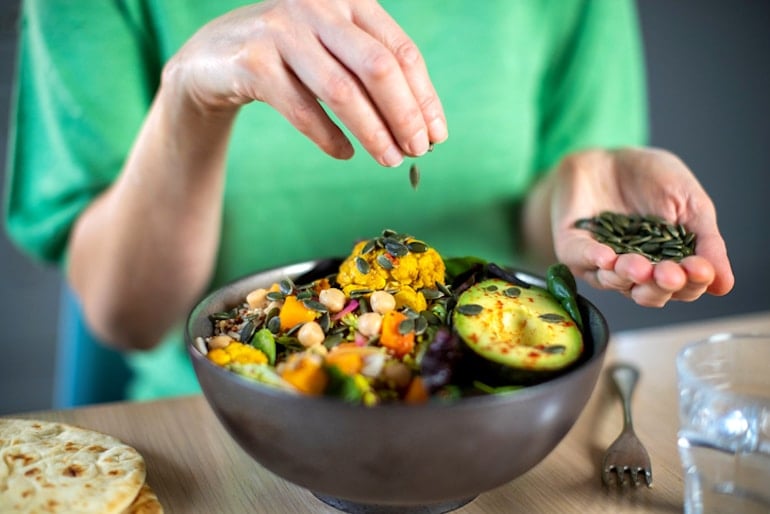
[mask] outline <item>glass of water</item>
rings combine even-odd
[[[678,436],[678,447],[685,474],[685,514],[715,513],[770,514],[770,334],[717,334],[705,340],[688,344],[676,357],[679,392],[680,430]]]

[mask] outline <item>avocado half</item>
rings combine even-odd
[[[583,336],[575,322],[552,295],[545,289],[536,286],[520,287],[500,279],[493,278],[484,280],[473,285],[459,295],[453,314],[454,328],[461,339],[470,350],[479,366],[474,374],[483,382],[495,385],[538,382],[552,377],[575,363],[583,352]]]

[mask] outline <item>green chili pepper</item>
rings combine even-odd
[[[547,271],[546,281],[548,290],[558,301],[576,323],[581,332],[583,328],[582,317],[579,310],[577,300],[577,287],[575,279],[568,267],[561,263],[557,263],[550,266]]]
[[[269,365],[274,365],[276,357],[276,345],[274,336],[270,330],[264,328],[257,331],[254,335],[251,344],[257,349],[262,351],[267,357]]]

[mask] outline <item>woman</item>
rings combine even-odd
[[[50,0],[28,0],[24,6],[7,224],[19,245],[38,258],[61,264],[95,333],[112,345],[134,351],[128,356],[136,376],[128,396],[145,398],[190,392],[197,387],[181,342],[179,325],[202,292],[247,273],[279,264],[346,252],[355,240],[392,228],[423,238],[445,255],[474,254],[500,262],[541,266],[559,259],[594,287],[617,290],[642,305],[661,307],[671,300],[694,301],[706,292],[721,295],[731,290],[733,278],[711,200],[688,168],[669,152],[643,148],[646,128],[642,63],[638,29],[632,1],[471,2],[455,0],[271,0],[249,5],[234,1],[102,2],[83,7]],[[654,265],[639,255],[618,255],[573,226],[576,220],[604,210],[650,213],[687,226],[699,238],[695,256]],[[415,161],[423,171],[417,191],[410,189],[405,169]]]

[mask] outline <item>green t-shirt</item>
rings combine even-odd
[[[331,160],[265,103],[246,105],[238,117],[229,150],[222,239],[211,288],[259,269],[325,256],[346,254],[355,240],[379,234],[384,227],[410,233],[430,243],[445,255],[478,255],[500,262],[516,264],[518,223],[515,208],[540,173],[552,167],[567,152],[586,147],[642,144],[647,136],[643,64],[636,14],[632,0],[471,1],[465,0],[382,0],[382,4],[421,48],[448,119],[450,138],[418,161],[422,177],[416,192],[408,183],[409,159],[397,169],[382,168],[356,144],[357,155],[349,161]],[[163,64],[203,23],[243,3],[232,0],[105,0],[89,3],[29,0],[23,5],[17,88],[11,123],[6,224],[10,235],[22,249],[41,261],[63,263],[69,232],[76,217],[117,176],[152,99]],[[196,392],[198,387],[177,329],[157,349],[128,356],[136,376],[129,392],[134,399]]]

